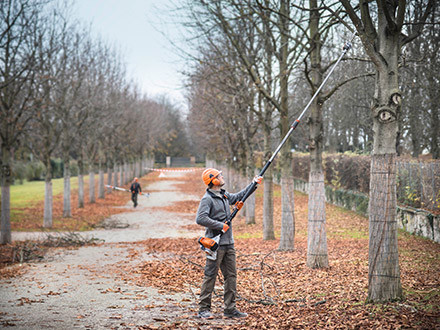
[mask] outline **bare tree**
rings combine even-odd
[[[43,20],[44,25],[39,30],[40,36],[36,51],[36,62],[35,71],[36,75],[33,99],[34,98],[35,115],[32,121],[32,129],[29,135],[32,147],[36,152],[37,157],[44,163],[46,169],[45,180],[45,193],[44,206],[43,227],[48,228],[52,228],[53,214],[53,199],[52,182],[53,172],[51,159],[58,147],[62,129],[60,118],[59,110],[54,101],[57,82],[56,78],[60,69],[61,36],[65,31],[60,28],[60,23],[58,14],[56,9],[52,8],[50,15],[47,19]]]
[[[35,56],[34,44],[39,41],[35,39],[37,34],[40,4],[36,1],[26,0],[15,1],[6,0],[0,2],[0,76],[0,110],[1,164],[1,229],[0,244],[6,244],[11,242],[10,210],[10,187],[12,179],[11,169],[13,148],[17,146],[24,132],[31,117],[32,109],[32,101],[31,97],[33,89]]]
[[[396,203],[396,148],[402,97],[399,87],[399,62],[402,46],[415,39],[420,33],[435,1],[428,1],[425,12],[415,24],[415,28],[410,35],[406,35],[403,30],[405,21],[406,1],[389,1],[379,0],[373,3],[366,1],[359,1],[359,7],[353,7],[350,0],[340,0],[355,27],[367,54],[375,65],[376,73],[375,92],[371,107],[374,133],[374,141],[371,165],[369,217],[369,278],[368,301],[387,301],[400,298],[402,294],[398,257],[397,238]]]
[[[402,115],[402,132],[399,137],[402,142],[402,149],[410,150],[413,157],[417,157],[425,151],[430,151],[434,159],[440,157],[440,115],[439,105],[440,95],[437,78],[440,68],[440,62],[438,54],[440,47],[440,35],[438,29],[440,22],[440,6],[434,4],[433,9],[427,20],[427,25],[420,37],[407,45],[403,54],[402,78],[409,83],[401,84],[404,89]],[[426,1],[417,0],[410,5],[407,11],[413,21],[418,21],[423,14],[425,9]],[[407,25],[409,35],[413,30],[418,29],[417,25]]]
[[[294,46],[301,43],[301,38],[295,39],[292,33],[290,14],[290,1],[282,1],[278,4],[273,6],[268,2],[260,3],[230,1],[223,3],[219,1],[201,3],[214,25],[229,41],[241,64],[251,79],[256,89],[273,107],[279,111],[280,119],[279,129],[282,136],[291,128],[288,116],[288,83],[291,70],[300,58],[301,48]],[[293,195],[291,192],[293,179],[291,174],[289,157],[290,153],[288,146],[281,151],[282,175],[282,190],[284,194],[283,201],[282,231],[280,243],[280,249],[286,250],[293,249],[294,241]],[[275,57],[269,61],[275,61],[279,72],[274,78],[278,83],[274,85],[274,81],[268,81],[264,75],[266,62],[256,61],[256,53],[250,51],[248,39],[243,37],[243,30],[239,28],[246,23],[255,28],[259,36],[260,45],[264,45],[263,41],[268,37],[271,41],[270,47],[274,50],[270,51]],[[268,85],[277,87],[269,93]],[[261,120],[266,119],[261,114],[257,116]],[[274,108],[266,107],[267,111]]]
[[[66,32],[63,36],[62,45],[62,54],[61,58],[62,68],[59,74],[59,82],[57,92],[57,100],[61,115],[60,118],[63,128],[61,139],[62,156],[64,168],[63,217],[71,217],[71,171],[70,167],[71,155],[75,145],[72,141],[79,136],[87,118],[91,98],[82,99],[86,86],[90,68],[95,59],[90,54],[93,48],[89,30],[80,26],[76,21],[68,22],[70,7],[65,7],[64,12],[62,16],[65,20],[65,28]]]

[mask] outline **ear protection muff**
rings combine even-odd
[[[209,175],[211,179],[211,183],[216,186],[220,185],[221,184],[219,179],[217,177],[220,173],[216,176],[215,176],[212,174]]]

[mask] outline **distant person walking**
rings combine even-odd
[[[142,192],[142,190],[140,184],[138,183],[138,179],[139,178],[135,177],[131,185],[130,190],[132,194],[132,200],[135,208],[138,204],[137,202],[138,194]]]

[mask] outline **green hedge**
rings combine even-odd
[[[396,188],[398,203],[402,205],[439,212],[440,208],[440,163],[438,160],[424,161],[417,159],[412,159],[398,158],[396,164]],[[369,195],[370,167],[371,156],[358,155],[345,153],[343,154],[323,154],[323,166],[326,185],[335,190],[339,190],[356,194]],[[298,179],[308,182],[310,165],[309,154],[302,154],[292,153],[292,166],[293,176]],[[328,194],[333,199],[338,199],[337,193]],[[351,203],[345,196],[345,203]],[[360,204],[353,199],[353,203]]]
[[[370,157],[351,154],[329,154],[323,156],[323,164],[325,179],[325,184],[333,187],[337,189],[341,189],[360,192],[366,194],[369,192],[370,166]],[[310,156],[307,154],[295,154],[294,152],[292,163],[293,174],[295,178],[301,179],[307,182],[308,180],[310,168]]]
[[[14,161],[12,165],[12,171],[13,183],[21,184],[25,181],[35,181],[44,180],[46,172],[46,169],[44,165],[41,161],[34,161],[26,163],[22,161]],[[64,174],[64,162],[60,159],[52,159],[51,163],[53,174],[53,178],[62,178]],[[71,176],[78,176],[78,167],[76,161],[70,161]]]

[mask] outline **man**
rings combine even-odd
[[[140,184],[138,183],[138,179],[139,178],[135,177],[131,185],[130,190],[132,194],[132,196],[131,198],[134,204],[134,208],[135,207],[138,205],[137,200],[138,194],[142,192],[142,190]]]
[[[231,318],[247,317],[247,314],[239,311],[236,307],[236,253],[234,247],[234,242],[231,224],[224,223],[230,214],[230,209],[229,205],[233,205],[243,197],[250,185],[236,194],[232,194],[222,189],[225,183],[222,172],[216,169],[208,168],[202,174],[203,182],[208,186],[205,194],[202,198],[199,205],[196,218],[196,223],[206,227],[205,236],[211,238],[215,237],[220,232],[224,233],[221,237],[219,243],[216,260],[206,259],[203,282],[200,295],[198,316],[201,318],[208,318],[212,316],[210,311],[211,307],[212,294],[214,287],[219,267],[224,277],[224,316]],[[254,181],[260,185],[263,177],[255,176]]]

